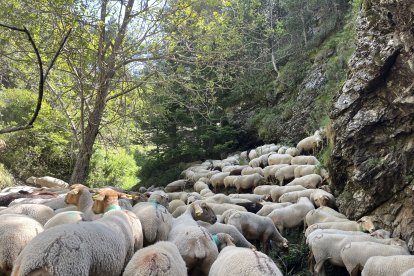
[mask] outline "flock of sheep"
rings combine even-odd
[[[182,173],[183,179],[175,181],[162,188],[141,188],[139,192],[127,192],[111,187],[91,189],[81,184],[68,185],[50,178],[31,178],[28,182],[50,188],[19,187],[7,188],[0,193],[0,221],[0,274],[25,275],[207,275],[215,276],[230,275],[284,275],[268,255],[270,247],[283,253],[289,249],[289,242],[284,236],[287,230],[305,227],[306,242],[310,247],[312,272],[316,275],[324,275],[324,262],[345,267],[352,276],[362,270],[362,275],[414,275],[414,257],[410,253],[405,242],[397,238],[390,238],[390,232],[375,228],[373,217],[363,217],[357,221],[352,221],[336,211],[335,197],[330,193],[330,174],[321,167],[317,158],[311,155],[324,142],[324,130],[300,141],[296,147],[288,147],[271,144],[230,156],[223,160],[211,160],[191,166]],[[238,193],[229,194],[229,189]]]

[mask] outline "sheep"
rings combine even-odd
[[[249,166],[253,168],[260,167],[261,167],[261,161],[262,161],[261,157],[256,157],[258,158],[255,158],[249,161]]]
[[[54,212],[50,207],[38,204],[21,204],[19,205],[14,205],[5,209],[1,211],[0,210],[0,215],[5,214],[23,214],[28,216],[38,221],[43,225],[51,218],[56,214]]]
[[[320,146],[322,142],[322,137],[318,134],[320,133],[315,133],[314,135],[307,137],[298,142],[297,146],[296,147],[300,153],[306,152],[310,152],[314,153],[316,149]]]
[[[273,203],[270,205],[266,205],[261,208],[256,214],[262,216],[266,216],[272,212],[274,210],[279,209],[292,205],[292,203],[288,202],[284,203]]]
[[[399,276],[408,270],[414,268],[414,256],[412,255],[409,256],[405,255],[399,255],[395,256],[374,256],[369,258],[365,264],[361,274],[363,276],[375,276],[380,275],[395,276]]]
[[[169,192],[174,192],[183,191],[188,183],[188,180],[184,179],[182,179],[170,183],[165,186],[164,191],[168,193]]]
[[[321,234],[335,234],[347,236],[361,235],[365,236],[369,235],[367,233],[359,231],[348,231],[333,229],[317,229],[308,234],[307,236],[305,233],[306,240],[306,244],[310,244],[314,238],[318,237]]]
[[[342,248],[347,244],[351,242],[375,242],[381,244],[401,244],[401,241],[396,239],[376,239],[368,235],[353,235],[353,236],[337,234],[327,234],[323,233],[325,234],[320,234],[312,239],[310,242],[310,248],[314,257],[315,261],[315,266],[314,270],[317,274],[323,271],[323,266],[325,261],[328,260],[333,264],[339,266],[345,266],[340,256]]]
[[[182,206],[186,206],[186,205],[182,200],[176,199],[174,200],[172,200],[169,204],[168,211],[172,214],[178,207]]]
[[[307,225],[309,226],[316,223],[327,222],[346,221],[350,221],[346,218],[340,218],[324,211],[318,208],[319,209],[312,210],[307,213],[305,217],[305,226]]]
[[[259,174],[255,173],[256,174],[247,175],[243,175],[234,180],[234,184],[237,190],[237,193],[239,193],[241,189],[245,189],[244,190],[248,189],[252,189],[252,190],[256,187],[265,183],[264,177]]]
[[[184,202],[186,202],[188,198],[188,193],[186,192],[169,192],[168,194],[167,192],[168,199],[171,201],[177,199],[179,199],[183,201]]]
[[[316,157],[312,156],[307,156],[299,155],[301,156],[296,156],[291,159],[291,164],[294,165],[319,165],[320,163],[317,159]]]
[[[200,191],[200,195],[205,198],[210,197],[216,195],[209,189],[202,189],[204,190]]]
[[[119,204],[119,198],[124,197],[128,196],[124,193],[123,193],[116,191],[111,188],[102,188],[97,191],[97,194],[96,194],[92,197],[94,201],[92,207],[93,212],[96,214],[106,213],[106,212],[114,210],[121,210],[121,208]]]
[[[233,204],[224,203],[222,204],[208,203],[209,205],[216,215],[221,215],[226,211],[230,209],[232,209],[240,211],[247,211],[245,207]]]
[[[286,166],[278,169],[275,173],[275,178],[282,187],[285,180],[289,180],[294,178],[294,170],[296,167],[296,165],[289,165],[291,166]]]
[[[414,276],[414,268],[412,268],[406,271],[402,274],[400,275],[403,276]]]
[[[225,177],[223,182],[224,182],[225,191],[227,192],[228,190],[228,188],[235,187],[234,184],[234,180],[237,179],[238,176],[236,175],[230,175],[226,177]]]
[[[387,239],[391,237],[391,233],[390,232],[383,229],[378,229],[373,232],[369,234],[371,235],[371,236],[376,238]]]
[[[340,256],[346,268],[350,274],[353,270],[359,266],[364,267],[367,260],[372,256],[381,256],[404,255],[410,255],[408,248],[403,246],[397,245],[390,245],[380,244],[376,242],[366,242],[351,242],[347,244],[343,247],[341,251]]]
[[[257,173],[261,175],[262,177],[263,175],[263,169],[260,167],[254,167],[254,168],[249,166],[247,167],[246,167],[241,171],[241,175],[243,176],[245,175],[249,175]]]
[[[168,240],[176,245],[187,266],[190,275],[198,273],[202,275],[208,275],[211,266],[218,254],[218,249],[211,235],[204,227],[200,227],[195,220],[199,220],[214,224],[217,220],[216,216],[213,211],[205,202],[195,201],[187,207],[186,212],[174,220],[173,223],[172,228],[168,236]]]
[[[372,233],[375,229],[375,227],[373,221],[370,217],[366,216],[365,216],[356,221],[346,221],[330,222],[316,223],[308,227],[307,231],[305,235],[307,236],[313,231],[317,229],[335,229],[347,231],[357,231],[368,232]]]
[[[187,205],[183,205],[185,206],[180,206],[176,208],[172,214],[173,218],[176,218],[183,214],[186,210],[187,209]]]
[[[287,164],[281,164],[277,165],[272,165],[268,166],[263,169],[263,176],[264,176],[266,181],[271,182],[272,182],[277,179],[275,179],[275,172],[279,169],[286,166],[290,166]]]
[[[23,249],[35,236],[43,231],[43,226],[37,221],[25,215],[13,214],[5,214],[0,216],[0,275],[9,275],[13,267],[13,264],[17,257]]]
[[[230,172],[220,172],[222,173],[218,173],[212,176],[211,179],[210,179],[215,192],[217,192],[217,189],[222,186],[224,187],[224,178],[230,175]]]
[[[315,189],[313,193],[310,196],[311,201],[318,207],[323,206],[328,206],[332,208],[336,208],[336,206],[335,197],[331,194],[321,189]]]
[[[307,189],[303,190],[295,191],[285,193],[279,197],[279,202],[283,203],[284,202],[289,202],[293,203],[297,202],[300,197],[306,197],[310,198],[310,195],[316,190],[314,189]],[[293,187],[297,187],[295,186],[290,186]]]
[[[88,220],[92,220],[94,218],[94,214],[92,210],[93,204],[92,194],[89,192],[89,188],[81,184],[75,184],[70,187],[71,189],[67,194],[65,198],[65,203],[70,204],[72,204],[76,206],[78,211],[84,213],[84,217]]]
[[[63,188],[65,189],[69,187],[69,185],[68,183],[64,181],[50,176],[46,176],[38,178],[33,176],[31,177],[29,177],[26,181],[26,183],[31,184],[37,185],[42,187],[55,188]]]
[[[16,259],[12,273],[12,276],[27,275],[120,275],[125,266],[133,255],[135,251],[142,247],[142,234],[140,222],[133,213],[126,211],[115,210],[107,213],[100,219],[95,221],[60,225],[44,231],[31,240]]]
[[[21,189],[16,192],[14,192],[0,193],[0,206],[9,206],[10,203],[15,200],[20,198],[41,199],[52,199],[57,197],[59,195],[56,193],[50,192],[43,189],[33,189],[29,190]]]
[[[245,168],[249,166],[247,165],[232,165],[234,166],[229,166],[223,167],[222,172],[229,172],[231,176],[232,175],[241,175],[241,171]]]
[[[257,154],[256,150],[252,149],[254,150],[250,150],[248,153],[248,157],[250,161],[251,160],[258,157],[258,152]]]
[[[271,154],[268,158],[268,164],[269,166],[274,165],[289,164],[287,165],[291,164],[292,156],[288,154],[282,154],[276,153],[278,154]]]
[[[249,212],[254,213],[258,213],[256,212],[260,211],[263,206],[261,203],[255,202],[249,202],[245,203],[236,203],[236,205],[244,207]]]
[[[270,194],[263,195],[249,194],[230,194],[229,197],[235,199],[246,199],[254,203],[257,203],[262,201],[266,201],[270,198]]]
[[[292,156],[293,157],[298,156],[300,153],[298,149],[294,147],[288,147],[290,148],[286,149],[285,154],[288,154]]]
[[[305,217],[308,212],[314,209],[314,207],[312,203],[309,199],[305,197],[300,197],[298,202],[289,206],[279,209],[272,211],[267,217],[271,218],[272,221],[279,231],[279,232],[283,234],[285,228],[294,228],[302,225]]]
[[[168,235],[171,229],[173,217],[164,206],[156,202],[142,202],[134,205],[132,212],[138,217],[142,224],[142,228],[144,240],[144,246],[147,246],[153,244],[158,241],[164,241],[168,239]]]
[[[55,215],[45,223],[44,228],[45,230],[54,227],[58,225],[72,223],[76,223],[80,221],[91,221],[90,217],[86,218],[84,213],[79,211],[64,211],[66,212],[59,213]],[[99,214],[101,215],[95,215],[94,219],[100,218],[103,215]]]
[[[344,214],[340,213],[337,211],[327,206],[322,206],[318,207],[318,210],[322,211],[336,217],[341,218],[347,219],[347,218]]]
[[[197,200],[201,200],[202,198],[202,197],[199,193],[193,192],[192,192],[188,194],[187,204],[189,204]]]
[[[156,275],[163,276],[168,276],[187,275],[187,270],[186,265],[176,245],[167,241],[161,241],[137,251],[133,256],[127,265],[123,274],[121,275],[125,276]]]
[[[276,187],[280,187],[276,185],[260,185],[262,186],[257,186],[253,191],[254,194],[259,195],[269,195],[271,194],[271,190]]]
[[[248,157],[247,151],[244,151],[240,153],[240,160],[247,161]]]
[[[223,194],[217,194],[215,195],[210,197],[205,200],[205,202],[210,203],[221,203],[219,204],[225,203],[234,204],[244,202],[250,202],[249,200],[245,199],[233,198],[229,196],[227,196]]]
[[[290,147],[284,146],[283,146],[279,148],[277,152],[279,154],[285,154],[287,149]]]
[[[209,188],[208,184],[207,184],[204,182],[199,180],[199,181],[196,182],[193,186],[193,190],[197,192],[199,192],[204,189]]]
[[[239,232],[235,226],[221,223],[217,222],[213,224],[205,223],[207,222],[198,221],[197,223],[201,226],[206,228],[209,232],[212,235],[220,233],[226,233],[230,235],[233,239],[236,246],[250,248],[256,248],[248,241],[247,241],[245,237]]]
[[[270,240],[274,241],[279,248],[286,250],[288,249],[288,242],[278,231],[270,218],[266,217],[259,216],[255,214],[246,212],[236,212],[228,218],[227,223],[234,226],[249,240],[259,240],[262,244],[263,252],[267,254],[268,252],[268,241]]]
[[[285,194],[284,193],[296,191],[306,190],[307,189],[302,186],[274,186],[276,187],[272,189],[270,193],[273,202],[278,202],[281,195]]]
[[[221,251],[216,260],[211,267],[209,275],[212,276],[232,275],[267,276],[282,276],[283,274],[269,256],[266,255],[261,252],[250,249],[235,247],[234,244],[226,247]],[[243,260],[242,263],[234,260]]]
[[[321,185],[322,183],[322,178],[320,175],[316,174],[311,174],[296,178],[286,185],[287,186],[301,185],[302,186],[306,188],[309,188],[314,189]]]

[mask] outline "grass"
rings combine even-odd
[[[3,188],[9,187],[15,185],[15,181],[14,177],[10,174],[4,166],[4,165],[0,163],[0,189],[5,189]]]

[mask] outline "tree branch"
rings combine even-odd
[[[0,26],[6,28],[16,31],[22,32],[26,34],[35,52],[37,58],[39,69],[39,87],[38,98],[36,108],[31,118],[28,123],[24,126],[12,127],[8,128],[0,129],[0,134],[9,133],[18,131],[32,128],[35,121],[39,114],[41,107],[43,98],[44,90],[44,84],[48,74],[57,58],[67,39],[72,29],[70,29],[62,41],[60,46],[57,52],[51,62],[45,74],[43,72],[43,65],[40,54],[36,45],[30,33],[25,26],[23,29],[22,29],[0,23]]]

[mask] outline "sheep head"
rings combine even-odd
[[[70,204],[78,205],[80,197],[84,190],[85,191],[89,191],[89,188],[81,184],[74,184],[69,187],[70,190],[65,197],[65,203]]]
[[[217,246],[219,250],[220,251],[227,246],[235,246],[235,242],[234,240],[229,234],[225,233],[219,233],[214,235],[213,234],[213,239],[216,243]],[[216,240],[215,238],[216,236]]]
[[[99,189],[98,193],[93,196],[94,203],[92,209],[95,214],[104,213],[112,206],[119,206],[118,199],[122,197],[127,197],[126,193],[121,193],[116,191],[109,188]]]
[[[271,241],[275,242],[276,246],[282,250],[282,251],[287,252],[289,251],[289,243],[287,239],[282,237],[282,239],[280,240],[276,240],[274,239]]]
[[[161,205],[162,205],[167,208],[168,208],[169,200],[169,195],[162,191],[155,191],[151,193],[149,193],[148,201],[154,201]]]
[[[213,210],[204,202],[200,201],[196,201],[192,203],[191,202],[192,210],[192,215],[195,220],[198,220],[210,223],[210,224],[214,224],[217,220],[217,218]]]
[[[327,195],[323,195],[315,199],[314,200],[316,205],[319,206],[329,206],[330,200],[330,199]]]
[[[371,233],[374,231],[375,231],[375,226],[372,218],[368,216],[364,216],[357,221],[360,226],[361,230],[365,232],[365,231]]]

